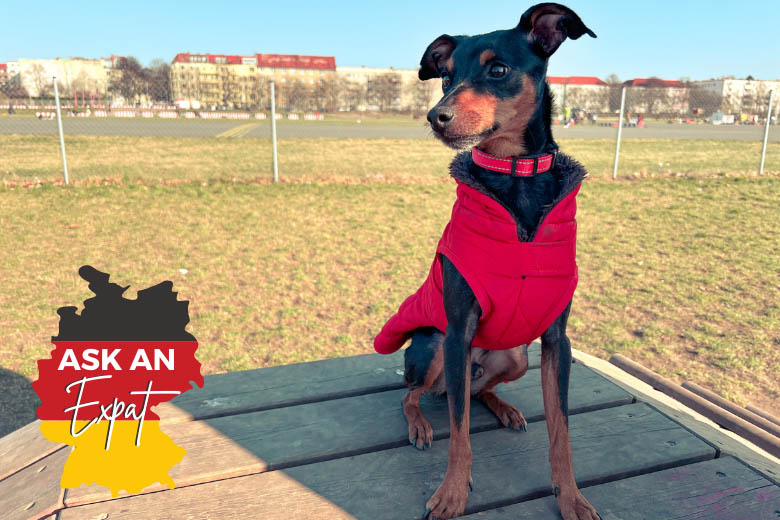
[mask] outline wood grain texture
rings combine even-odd
[[[573,348],[573,355],[583,364],[617,384],[633,395],[640,401],[649,403],[666,415],[703,438],[720,450],[721,454],[727,454],[733,456],[755,468],[776,485],[780,485],[780,460],[732,432],[722,428],[709,419],[667,395],[653,388],[648,384],[606,361]]]
[[[765,411],[749,404],[745,407],[749,411],[750,411],[779,426],[780,426],[780,419]]]
[[[43,517],[62,507],[63,491],[60,487],[60,481],[65,462],[71,449],[61,449],[23,469],[0,482],[0,517],[4,520],[24,520]]]
[[[738,434],[761,448],[775,457],[780,457],[780,439],[760,428],[673,382],[655,373],[638,363],[620,354],[615,354],[610,359],[610,363],[614,364],[634,376],[644,381],[713,421],[721,426]]]
[[[62,448],[64,444],[52,442],[43,437],[40,428],[41,420],[36,420],[8,434],[0,439],[0,481],[12,474]]]
[[[780,426],[755,413],[727,400],[714,392],[695,383],[686,381],[681,386],[686,389],[715,404],[720,407],[737,416],[770,433],[776,437],[780,438]]]
[[[408,445],[407,425],[400,406],[405,389],[217,418],[165,426],[163,430],[179,445],[187,450],[187,456],[169,472],[178,486],[194,484],[396,447]],[[581,365],[572,366],[572,389],[570,403],[572,413],[632,403],[633,397],[601,376]],[[540,371],[536,368],[512,383],[499,385],[499,393],[504,399],[518,407],[530,422],[543,420],[544,414],[540,386]],[[435,440],[449,436],[449,419],[446,399],[427,395],[422,401],[422,409],[434,428]],[[70,490],[65,503],[73,505],[109,499],[110,495],[104,488],[94,485]],[[473,401],[471,417],[471,432],[502,427],[497,418],[479,402]],[[162,489],[158,484],[146,491]]]
[[[204,387],[190,390],[169,402],[159,405],[155,409],[164,424],[211,418],[321,401],[395,389],[403,388],[403,350],[391,355],[370,354],[220,374],[206,376]],[[540,345],[534,342],[529,349],[529,367],[536,368],[540,367]]]
[[[104,513],[112,519],[252,518],[275,519],[316,518],[354,518],[390,519],[422,517],[425,503],[441,482],[446,468],[448,441],[439,440],[426,452],[408,446],[275,471],[65,509],[60,520],[78,519]],[[645,404],[633,404],[571,416],[570,420],[575,473],[580,484],[589,485],[713,458],[715,450],[680,426]],[[474,491],[470,498],[468,512],[551,494],[547,434],[544,422],[529,423],[527,432],[498,429],[472,435]]]
[[[662,520],[666,519],[685,520],[768,520],[777,518],[780,511],[780,487],[776,486],[732,457],[724,457],[582,489],[583,494],[597,509],[603,520]],[[560,520],[557,505],[553,496],[465,516],[463,520]]]

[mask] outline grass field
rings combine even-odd
[[[425,122],[425,113],[416,115],[372,112],[359,112],[327,113],[322,120],[287,120],[287,112],[279,113],[284,117],[276,122],[280,125],[311,124],[319,124],[323,123],[353,125],[357,123],[363,124],[384,126],[388,125],[417,126]],[[43,109],[32,109],[24,110],[18,109],[14,115],[9,115],[4,111],[0,111],[0,120],[28,120],[37,119],[36,113]],[[220,119],[198,118],[186,119],[182,116],[181,118],[173,119],[156,118],[154,121],[161,124],[184,121],[195,125],[206,124],[220,121]],[[265,113],[268,117],[271,112],[260,110]],[[52,110],[44,109],[48,112]]]
[[[66,140],[71,178],[77,183],[103,179],[148,180],[269,180],[271,175],[271,147],[268,139],[225,139],[203,138],[70,136]],[[447,179],[446,169],[453,153],[433,140],[407,139],[323,139],[280,139],[279,147],[280,173],[283,179],[293,182],[443,182]],[[743,176],[756,174],[761,143],[742,141],[655,140],[631,139],[622,143],[620,176],[634,178],[665,176]],[[62,178],[62,168],[57,135],[5,135],[0,137],[0,184]],[[568,139],[560,141],[562,150],[574,156],[586,166],[594,179],[611,178],[614,156],[614,141],[607,139]],[[765,169],[767,173],[780,174],[780,143],[769,143]]]
[[[76,272],[85,262],[112,274],[112,281],[132,285],[129,293],[170,278],[183,299],[190,300],[191,330],[200,342],[199,357],[207,374],[369,352],[374,333],[425,277],[438,236],[448,217],[455,190],[444,172],[451,153],[434,142],[301,140],[281,142],[282,173],[289,183],[236,182],[268,177],[268,143],[251,140],[219,142],[198,139],[70,138],[71,161],[76,187],[45,185],[27,189],[10,186],[23,180],[58,178],[60,161],[47,137],[0,136],[0,222],[1,309],[0,382],[17,401],[0,398],[0,435],[9,416],[18,426],[33,418],[33,399],[25,380],[10,375],[36,376],[36,360],[48,355],[48,338],[57,332],[57,306],[79,304],[91,294]],[[687,152],[694,165],[681,172],[654,171],[641,157],[672,153],[676,147],[666,142],[630,142],[625,167],[640,172],[615,182],[608,180],[611,164],[607,142],[566,141],[561,144],[594,172],[580,194],[578,259],[581,279],[569,325],[573,346],[602,357],[621,352],[672,378],[697,382],[743,404],[750,402],[770,411],[780,410],[780,240],[778,234],[780,183],[775,173],[759,179],[743,164],[731,161],[729,147],[745,147],[747,143],[694,143]],[[776,148],[772,170],[779,171]]]

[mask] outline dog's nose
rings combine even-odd
[[[434,130],[439,130],[443,129],[454,119],[455,113],[451,107],[447,106],[438,106],[440,107],[435,107],[429,111],[427,118]]]

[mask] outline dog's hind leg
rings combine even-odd
[[[476,347],[472,347],[472,363],[479,363],[483,369],[483,374],[480,379],[472,381],[471,393],[494,413],[504,426],[519,430],[526,430],[527,423],[520,410],[500,398],[495,390],[498,384],[515,380],[523,376],[528,368],[528,359],[527,346],[505,350],[484,350]]]
[[[443,348],[444,334],[432,327],[419,329],[413,333],[411,346],[404,351],[405,371],[405,382],[410,391],[402,397],[403,412],[408,422],[409,442],[415,447],[422,450],[430,448],[433,438],[433,430],[429,422],[424,416],[420,407],[420,399],[423,394],[435,387],[442,387],[438,389],[443,392],[443,385],[441,381],[443,366]]]
[[[542,341],[541,375],[542,379],[544,409],[550,443],[549,455],[551,467],[553,491],[556,496],[561,515],[564,520],[596,520],[600,518],[596,511],[578,489],[574,476],[571,445],[568,424],[568,396],[569,378],[572,358],[570,342],[566,334],[566,326],[571,302],[563,312],[541,337]]]

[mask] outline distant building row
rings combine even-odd
[[[62,86],[66,91],[71,92],[75,90],[106,93],[111,80],[117,76],[123,57],[113,55],[107,58],[91,59],[84,58],[52,59],[21,59],[0,64],[0,94],[7,93],[13,93],[12,89],[19,89],[31,97],[50,96],[53,88],[52,78],[56,76],[58,80],[58,86]]]
[[[548,77],[548,82],[556,99],[558,110],[568,107],[598,114],[608,113],[613,114],[619,111],[622,89],[626,86],[626,111],[658,116],[710,115],[715,112],[763,114],[767,108],[770,91],[775,90],[780,94],[780,80],[717,79],[687,82],[665,80],[657,78],[639,78],[626,81],[618,85],[611,85],[595,77]]]
[[[264,54],[246,55],[248,56],[180,53],[174,58],[170,73],[172,98],[189,106],[230,106],[241,107],[262,106],[268,91],[267,80],[274,79],[282,107],[298,103],[297,98],[316,96],[323,99],[328,108],[336,110],[421,110],[431,105],[440,89],[440,84],[425,85],[417,79],[417,70],[407,69],[336,66],[334,57]]]
[[[282,109],[309,110],[426,110],[441,96],[440,82],[436,81],[420,82],[415,69],[352,67],[336,66],[335,57],[269,54],[234,55],[179,53],[171,63],[166,88],[167,103],[176,103],[184,107],[265,108],[268,104],[268,81],[274,78],[277,88],[277,99]],[[559,111],[567,107],[600,114],[615,113],[619,108],[621,86],[627,86],[627,110],[648,115],[678,115],[723,112],[760,112],[771,89],[780,90],[780,81],[721,79],[685,83],[654,78],[633,79],[618,85],[610,85],[595,77],[551,77],[548,81]],[[113,103],[151,105],[157,97],[150,95],[150,84],[124,78],[122,68],[126,58],[112,55],[108,58],[26,59],[0,64],[0,97],[51,97],[52,76],[56,76],[62,94],[69,97],[79,92],[89,94],[91,99],[111,97]]]

